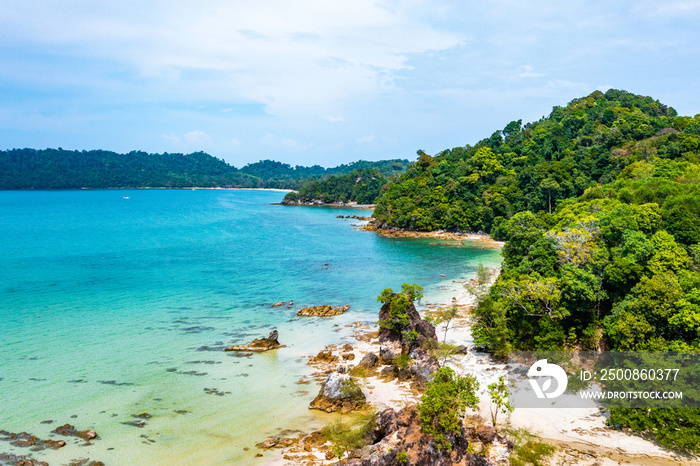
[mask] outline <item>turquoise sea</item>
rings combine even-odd
[[[338,219],[337,215],[368,215],[368,211],[349,208],[287,207],[272,204],[282,200],[283,192],[227,190],[89,190],[52,192],[0,191],[0,430],[31,433],[41,438],[67,439],[68,445],[58,450],[31,451],[0,440],[0,452],[26,455],[60,465],[83,457],[115,465],[202,464],[254,464],[270,458],[255,458],[255,444],[284,428],[307,429],[327,420],[327,415],[307,410],[319,387],[294,383],[311,372],[301,357],[318,352],[324,345],[351,340],[349,323],[360,320],[374,323],[379,309],[375,298],[385,287],[399,288],[402,282],[416,282],[426,287],[426,302],[448,299],[460,287],[452,281],[473,277],[477,263],[494,266],[500,262],[499,250],[483,249],[478,243],[457,247],[430,245],[428,240],[388,239],[353,227],[354,220]],[[223,347],[267,335],[276,328],[286,348],[245,358],[222,352]],[[348,314],[328,319],[294,317],[300,307],[327,304],[352,306]],[[66,423],[96,430],[100,437],[89,445],[79,439],[50,435],[50,431]],[[136,414],[150,413],[144,427],[133,426]],[[292,300],[295,306],[270,308],[272,303]]]

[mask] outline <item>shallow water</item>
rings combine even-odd
[[[331,343],[350,341],[348,323],[359,320],[374,322],[378,311],[376,296],[386,287],[398,289],[403,282],[418,282],[426,288],[426,300],[444,300],[455,288],[454,280],[473,276],[476,264],[498,265],[500,252],[476,244],[459,247],[429,245],[427,240],[385,238],[353,228],[354,220],[337,219],[338,215],[363,215],[368,212],[347,208],[311,208],[270,205],[281,200],[284,193],[259,191],[187,190],[110,190],[104,191],[0,192],[0,429],[51,438],[50,430],[69,422],[80,430],[94,428],[100,437],[90,445],[71,437],[64,449],[35,452],[0,441],[0,451],[26,455],[60,464],[76,458],[89,458],[111,464],[254,464],[255,443],[284,428],[305,427],[323,422],[323,415],[306,409],[319,387],[294,383],[311,372],[301,358]],[[267,334],[275,327],[286,349],[239,358],[221,350],[225,345],[245,343]],[[329,319],[295,318],[295,312],[303,306],[323,304],[351,305],[349,313]],[[152,416],[142,428],[130,424],[144,411]],[[270,308],[271,303],[294,300],[294,306]]]

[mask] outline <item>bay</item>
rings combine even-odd
[[[87,190],[50,192],[0,191],[0,429],[16,432],[26,431],[43,438],[61,438],[50,431],[68,422],[80,429],[94,428],[100,437],[86,446],[84,440],[72,439],[60,450],[29,451],[0,441],[0,452],[27,455],[61,465],[79,457],[114,464],[253,464],[267,459],[255,458],[255,443],[285,428],[307,429],[325,422],[329,416],[306,409],[318,390],[317,384],[301,385],[294,383],[311,374],[303,358],[332,343],[352,342],[350,323],[356,321],[375,322],[378,310],[376,296],[387,286],[398,290],[404,281],[425,286],[427,302],[447,301],[462,286],[454,281],[474,277],[476,265],[498,266],[499,251],[468,243],[462,247],[431,245],[428,239],[385,239],[352,226],[358,221],[336,218],[340,215],[367,215],[369,211],[347,208],[273,206],[285,195],[279,192],[231,190]],[[222,350],[225,345],[245,343],[267,334],[276,328],[286,349],[239,358]],[[331,319],[297,318],[294,313],[303,306],[326,304],[351,306],[348,313]],[[132,423],[145,411],[151,416],[141,428]],[[294,301],[294,306],[270,307],[277,301]]]

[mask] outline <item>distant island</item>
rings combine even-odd
[[[0,189],[11,190],[39,189],[124,188],[181,188],[194,187],[298,189],[305,183],[335,175],[344,175],[357,170],[372,169],[386,178],[407,169],[408,160],[359,161],[330,168],[326,168],[316,165],[310,167],[296,166],[270,160],[265,160],[250,164],[239,169],[202,151],[189,154],[173,153],[154,154],[138,151],[122,154],[104,150],[78,151],[65,150],[61,148],[40,150],[26,148],[0,151]]]

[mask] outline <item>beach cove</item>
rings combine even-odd
[[[65,439],[50,432],[68,422],[78,430],[95,429],[99,437],[89,442],[69,436],[65,448],[35,452],[0,441],[0,451],[62,464],[81,458],[112,464],[220,464],[264,462],[274,453],[256,459],[255,443],[290,426],[319,427],[329,416],[308,410],[308,404],[318,392],[318,384],[296,384],[311,373],[303,358],[325,346],[351,340],[353,321],[374,322],[377,316],[376,296],[385,288],[412,281],[426,286],[426,303],[449,300],[462,281],[472,277],[479,262],[496,267],[500,259],[497,250],[448,245],[431,245],[428,238],[385,238],[353,228],[354,220],[335,218],[357,214],[353,208],[290,209],[272,205],[284,196],[276,192],[211,190],[112,190],[108,191],[0,192],[3,274],[5,279],[0,301],[2,317],[0,379],[2,394],[0,428],[10,432],[28,432],[42,439]],[[223,347],[265,336],[276,328],[286,349],[244,357],[223,353]],[[296,318],[295,313],[303,306],[350,304],[350,311],[332,318]],[[293,300],[294,306],[270,307],[276,302]]]

